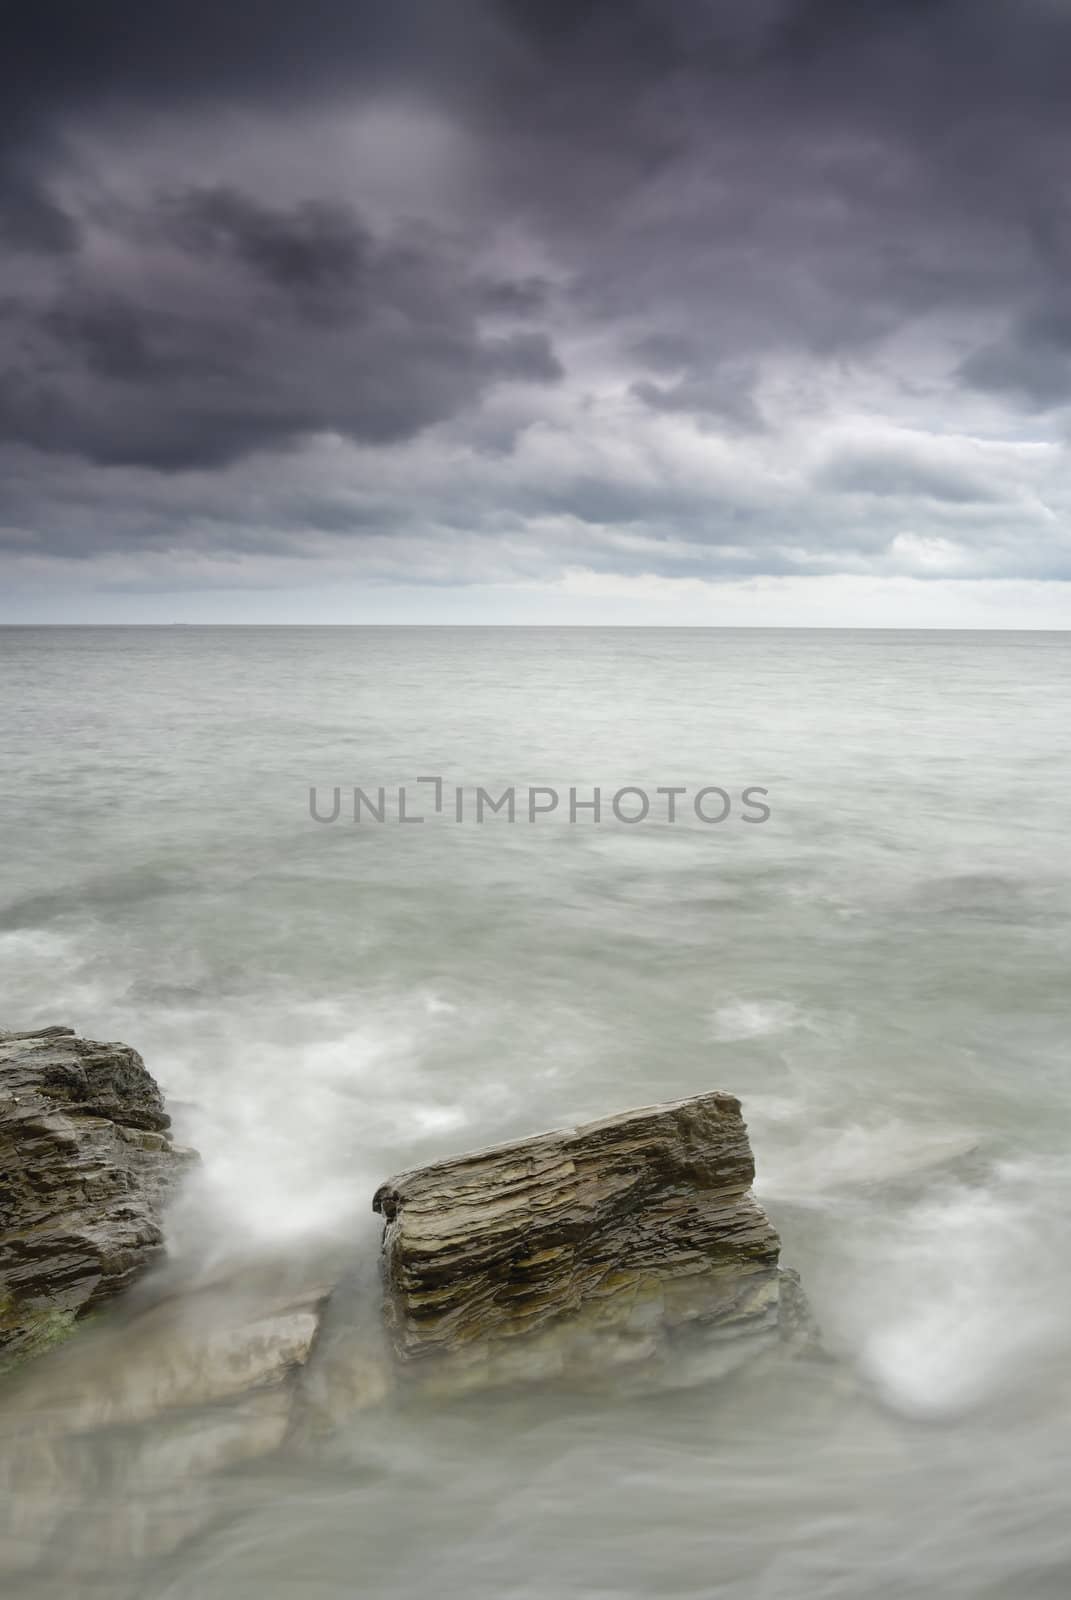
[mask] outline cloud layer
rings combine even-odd
[[[328,0],[227,7],[105,0],[83,15],[47,2],[17,16],[0,83],[0,556],[11,589],[94,587],[112,592],[371,585],[596,585],[796,579],[1064,582],[1071,574],[1065,448],[1071,392],[1071,8],[1056,0],[538,0]]]

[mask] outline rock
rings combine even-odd
[[[245,1315],[217,1326],[203,1325],[185,1316],[176,1325],[148,1315],[134,1326],[134,1337],[115,1337],[112,1328],[102,1348],[99,1368],[94,1375],[84,1363],[74,1368],[71,1390],[65,1389],[65,1373],[51,1366],[41,1369],[41,1380],[49,1383],[52,1403],[70,1434],[108,1426],[127,1426],[152,1421],[169,1412],[219,1403],[284,1384],[306,1360],[317,1331],[320,1311],[313,1305],[257,1316]],[[16,1395],[12,1415],[25,1413],[23,1394]],[[114,1366],[116,1342],[123,1354],[122,1366]]]
[[[59,1524],[57,1540],[61,1570],[83,1582],[87,1573],[129,1570],[131,1562],[156,1561],[211,1526],[221,1510],[220,1474],[272,1454],[281,1446],[289,1425],[291,1395],[284,1389],[276,1388],[253,1393],[229,1405],[163,1417],[133,1438],[123,1429],[68,1441],[69,1447],[82,1445],[83,1496]],[[107,1485],[103,1494],[92,1486],[94,1479]]]
[[[219,1474],[274,1453],[282,1444],[289,1426],[291,1395],[285,1387],[258,1390],[229,1404],[162,1414],[140,1428],[121,1426],[69,1433],[50,1427],[25,1428],[20,1438],[0,1450],[0,1579],[57,1570],[84,1583],[89,1572],[113,1562],[120,1567],[146,1557],[163,1555],[213,1522],[220,1500]]]
[[[781,1342],[816,1354],[822,1351],[820,1332],[798,1272],[790,1268],[782,1268],[780,1274],[778,1323]]]
[[[750,1191],[755,1166],[737,1098],[712,1092],[495,1147],[402,1174],[381,1185],[372,1204],[385,1219],[383,1246],[386,1321],[398,1374],[440,1391],[559,1376],[587,1379],[615,1366],[667,1355],[672,1337],[690,1327],[734,1350],[734,1360],[778,1339],[781,1290],[778,1235]],[[790,1280],[785,1297],[793,1323],[800,1317],[798,1284]]]
[[[320,1455],[326,1443],[357,1416],[383,1404],[394,1392],[395,1378],[392,1356],[385,1336],[374,1263],[370,1262],[337,1282],[323,1305],[323,1313],[312,1357],[297,1375],[293,1425],[288,1436],[288,1449]]]
[[[122,1044],[91,1042],[57,1026],[28,1033],[0,1033],[0,1362],[31,1354],[58,1340],[78,1317],[128,1286],[161,1255],[163,1240],[160,1217],[163,1201],[194,1155],[173,1145],[160,1091],[136,1051]]]
[[[0,1415],[0,1444],[36,1428],[56,1428],[66,1435],[152,1423],[174,1413],[225,1404],[271,1388],[291,1387],[296,1371],[305,1364],[317,1335],[330,1288],[316,1281],[267,1283],[257,1272],[206,1288],[187,1283],[174,1293],[148,1304],[130,1303],[87,1327],[80,1338],[47,1360],[35,1364],[8,1388]]]
[[[111,1566],[158,1558],[212,1525],[219,1513],[221,1475],[276,1453],[292,1433],[299,1378],[316,1342],[329,1288],[312,1273],[292,1274],[281,1262],[272,1270],[254,1270],[204,1290],[189,1284],[147,1306],[129,1302],[87,1327],[81,1337],[11,1378],[0,1413],[0,1584],[14,1573],[52,1574],[60,1585],[99,1571],[102,1592]]]

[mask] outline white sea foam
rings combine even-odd
[[[1057,1356],[1071,1354],[1071,1252],[1064,1238],[1071,1173],[1066,1166],[1000,1166],[986,1187],[949,1186],[894,1221],[876,1222],[870,1233],[870,1256],[857,1262],[853,1293],[842,1300],[840,1322],[857,1344],[860,1369],[889,1403],[913,1416],[930,1419],[959,1415],[1010,1388],[1030,1386],[1035,1374]]]
[[[713,1017],[713,1037],[720,1042],[745,1041],[784,1033],[800,1025],[800,1013],[792,1003],[776,1001],[739,1000],[718,1007]]]
[[[812,1108],[798,1099],[762,1096],[748,1103],[748,1112],[753,1139],[763,1156],[758,1182],[761,1193],[771,1200],[821,1208],[839,1193],[865,1190],[939,1175],[976,1151],[984,1141],[977,1131],[962,1128],[918,1127],[899,1117],[878,1116],[870,1122],[838,1122],[834,1109],[823,1103]]]
[[[291,1004],[274,1037],[251,1017],[188,1017],[185,1044],[172,1046],[162,1057],[169,1088],[181,1107],[175,1130],[200,1152],[201,1164],[171,1222],[175,1250],[180,1255],[203,1253],[209,1225],[212,1256],[336,1237],[370,1215],[370,1194],[406,1150],[419,1149],[422,1139],[455,1132],[465,1126],[466,1112],[455,1101],[434,1100],[423,1063],[430,1037],[456,1014],[451,1006],[429,1012],[418,997],[363,1007],[363,1017],[346,1016],[343,1007]]]

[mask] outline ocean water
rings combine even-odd
[[[1071,795],[1067,746],[1071,637],[1065,634],[611,629],[173,629],[0,630],[0,1028],[61,1024],[138,1047],[202,1164],[169,1219],[170,1269],[212,1282],[249,1263],[343,1255],[369,1294],[378,1237],[369,1199],[382,1177],[422,1160],[643,1103],[722,1087],[741,1096],[759,1169],[757,1188],[806,1284],[832,1358],[755,1368],[716,1384],[621,1395],[512,1394],[436,1407],[393,1406],[341,1420],[323,1447],[234,1467],[216,1484],[212,1524],[148,1561],[118,1539],[82,1556],[74,1531],[130,1510],[131,1488],[33,1486],[64,1497],[48,1538],[21,1535],[16,1592],[193,1600],[448,1596],[452,1600],[901,1600],[1054,1600],[1071,1592],[1071,1067]],[[474,814],[476,787],[516,790],[518,814]],[[651,798],[643,821],[618,821],[610,798],[626,786]],[[726,819],[702,821],[692,801],[702,788],[726,791]],[[384,800],[384,820],[352,820],[353,786]],[[559,807],[528,821],[528,789],[556,789]],[[744,789],[765,789],[766,820],[745,822]],[[604,809],[568,816],[569,786]],[[671,823],[663,788],[684,789]],[[93,1336],[108,1358],[108,1321]]]

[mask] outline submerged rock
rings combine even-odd
[[[293,1431],[299,1382],[316,1341],[329,1286],[281,1261],[250,1267],[216,1284],[171,1283],[172,1292],[147,1304],[131,1301],[89,1325],[80,1337],[12,1377],[0,1408],[0,1587],[15,1575],[54,1580],[60,1595],[90,1578],[110,1595],[113,1571],[159,1558],[213,1525],[219,1515],[222,1475],[275,1454]]]
[[[71,1029],[55,1027],[28,1033],[0,1033],[0,1362],[31,1354],[63,1337],[75,1318],[124,1289],[158,1258],[164,1244],[159,1212],[169,1190],[194,1156],[174,1146],[160,1091],[136,1051],[122,1044],[96,1042],[76,1037]]]
[[[673,1336],[690,1327],[723,1345],[730,1364],[782,1335],[779,1237],[751,1192],[755,1165],[737,1098],[711,1092],[465,1155],[397,1176],[380,1186],[372,1205],[385,1219],[383,1246],[387,1326],[399,1374],[444,1390],[551,1377],[593,1378],[612,1366],[666,1355]],[[785,1281],[786,1322],[794,1333],[803,1314],[798,1280]]]

